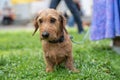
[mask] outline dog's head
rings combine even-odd
[[[34,21],[35,30],[33,34],[34,35],[39,28],[40,34],[41,41],[42,40],[53,40],[57,39],[61,36],[62,36],[64,32],[68,33],[67,32],[65,28],[66,21],[63,15],[59,12],[53,9],[47,9],[42,11],[37,15],[37,16]]]

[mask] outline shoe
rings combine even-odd
[[[82,34],[85,32],[84,30],[77,33]]]

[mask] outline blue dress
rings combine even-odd
[[[107,38],[113,38],[117,36],[120,36],[120,0],[94,0],[93,8],[92,23],[91,28],[90,39],[93,40],[99,40]]]

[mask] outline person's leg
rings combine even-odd
[[[5,22],[5,17],[3,15],[2,23],[4,26]]]
[[[120,47],[120,37],[115,37],[113,40],[113,46],[117,46]]]
[[[68,7],[73,15],[78,27],[78,32],[80,33],[84,31],[83,26],[82,28],[82,23],[79,12],[77,8],[72,0],[65,0],[65,2]]]
[[[56,8],[58,5],[60,1],[61,0],[51,0],[50,7],[51,8],[57,9]]]
[[[8,23],[8,17],[4,16],[3,19],[2,23],[3,25],[7,25]]]
[[[68,26],[73,27],[74,25],[74,18],[75,17],[71,16],[68,18]]]
[[[12,18],[8,17],[8,25],[12,24],[11,23],[11,19]]]
[[[120,35],[119,37],[115,37],[113,40],[112,48],[116,53],[120,54]]]

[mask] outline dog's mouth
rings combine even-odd
[[[46,42],[53,43],[60,43],[64,41],[64,35],[63,35],[58,38],[56,37],[52,38],[54,37],[49,37],[47,38],[41,37],[41,40],[48,41]]]
[[[40,37],[41,40],[48,40],[48,38]]]
[[[39,38],[42,40],[47,40],[44,38]]]
[[[40,39],[43,40],[49,41],[53,41],[57,39],[58,38],[53,36],[51,37],[52,36],[46,37],[42,37],[41,35]]]

